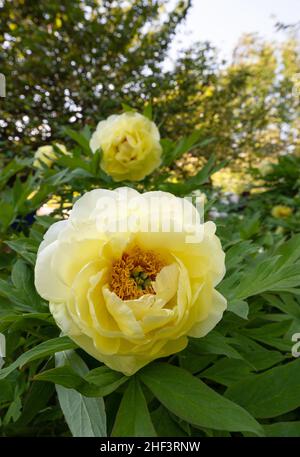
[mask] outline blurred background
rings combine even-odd
[[[122,103],[141,110],[147,101],[152,103],[154,114],[162,135],[175,139],[195,129],[201,130],[203,139],[211,140],[200,153],[196,150],[181,159],[175,167],[175,174],[185,177],[194,174],[205,159],[215,152],[219,158],[228,160],[227,167],[214,176],[214,180],[226,190],[237,192],[245,190],[248,169],[262,162],[266,157],[271,161],[279,155],[290,153],[300,154],[299,130],[300,68],[299,42],[299,2],[295,0],[254,0],[246,2],[241,0],[135,0],[129,1],[83,0],[53,0],[49,1],[19,0],[0,0],[0,72],[6,76],[6,99],[0,99],[0,142],[2,162],[17,155],[30,156],[40,146],[62,138],[62,126],[70,125],[76,130],[88,125],[93,129],[98,121],[122,109]]]

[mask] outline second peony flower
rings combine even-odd
[[[157,127],[154,123],[144,116],[136,112],[126,112],[120,115],[112,115],[106,120],[99,122],[96,130],[91,138],[90,145],[93,152],[100,148],[102,152],[101,168],[109,175],[116,181],[140,181],[155,170],[161,163],[162,148],[160,144],[160,135]]]
[[[72,339],[89,354],[113,369],[131,375],[151,361],[183,350],[188,342],[188,336],[203,337],[219,322],[226,307],[226,300],[215,288],[225,275],[225,256],[218,238],[215,234],[215,225],[211,222],[201,223],[197,210],[190,202],[165,192],[149,192],[142,194],[127,188],[120,188],[113,191],[97,189],[83,195],[75,204],[68,219],[52,224],[39,248],[35,270],[35,285],[40,295],[50,303],[50,310],[63,333]]]

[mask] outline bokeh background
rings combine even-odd
[[[228,166],[213,179],[229,191],[242,192],[248,181],[248,168],[267,158],[275,158],[279,155],[294,152],[300,153],[299,134],[299,115],[300,71],[298,5],[296,0],[269,0],[246,2],[239,0],[222,1],[218,0],[171,1],[167,0],[107,1],[55,0],[38,2],[27,0],[0,0],[0,71],[7,76],[7,98],[0,101],[1,160],[5,161],[15,155],[31,156],[37,147],[62,138],[62,127],[68,125],[78,129],[88,124],[92,129],[97,122],[114,112],[119,112],[124,103],[141,110],[146,101],[151,101],[162,135],[176,139],[196,128],[201,130],[203,138],[213,140],[203,149],[183,157],[178,166],[178,173],[194,174],[202,163],[213,151],[220,158],[229,160]]]

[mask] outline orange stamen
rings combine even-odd
[[[155,294],[152,284],[160,270],[166,265],[158,254],[150,250],[143,250],[138,247],[135,247],[127,252],[123,253],[122,258],[115,261],[112,266],[111,274],[110,289],[123,300],[135,299],[147,294]]]

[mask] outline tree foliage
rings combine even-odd
[[[31,0],[5,0],[0,4],[1,24],[0,22],[1,72],[6,75],[7,85],[7,99],[1,105],[0,113],[2,136],[6,148],[19,149],[25,146],[58,136],[60,127],[70,123],[94,123],[120,107],[122,102],[142,104],[146,98],[156,97],[161,77],[161,63],[164,59],[177,25],[185,18],[190,1],[179,0],[171,11],[166,12],[166,0],[103,1],[89,0],[38,2]]]

